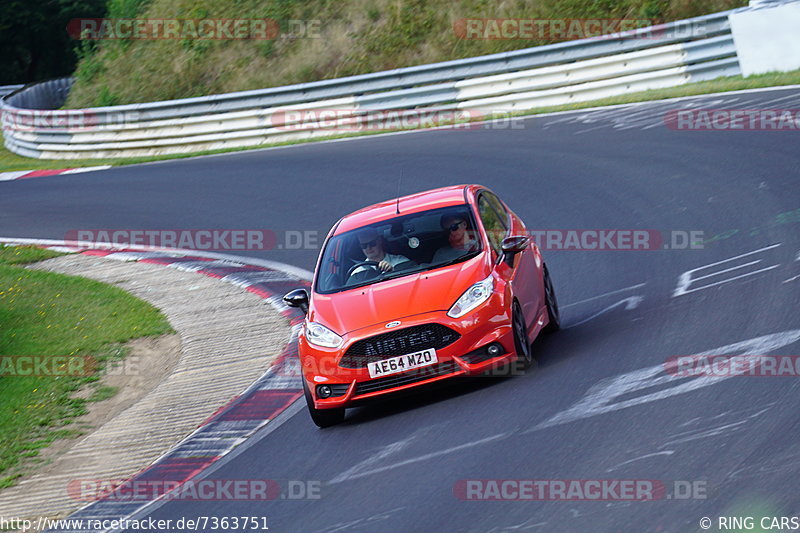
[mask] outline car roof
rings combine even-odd
[[[404,196],[399,198],[399,205],[400,215],[408,214],[455,205],[465,205],[467,196],[484,187],[477,185],[457,185],[444,187]],[[342,218],[337,225],[333,234],[337,235],[357,228],[391,219],[397,216],[398,199],[394,198],[368,206],[349,214]]]

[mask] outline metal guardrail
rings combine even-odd
[[[357,119],[368,125],[379,118],[384,110],[411,110],[418,108],[461,111],[464,116],[487,115],[542,106],[562,104],[738,74],[738,62],[728,20],[729,11],[598,38],[578,40],[503,53],[290,86],[168,101],[78,110],[60,110],[72,85],[72,79],[53,80],[25,88],[0,100],[6,147],[18,154],[38,158],[61,158],[124,157],[182,153],[228,148],[264,145],[292,140],[333,135],[336,129]],[[286,110],[337,109],[335,122],[307,126],[291,121]]]
[[[7,95],[17,90],[21,89],[24,85],[20,84],[18,85],[14,85],[0,86],[0,97],[6,96]]]

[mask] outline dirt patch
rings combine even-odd
[[[87,434],[98,428],[134,404],[149,393],[171,373],[181,356],[181,344],[180,335],[170,334],[157,337],[148,337],[131,340],[124,345],[128,354],[125,358],[112,366],[111,373],[104,375],[98,383],[98,387],[112,387],[118,390],[116,394],[103,400],[87,403],[88,413],[73,420],[71,425],[66,427],[81,430],[82,435],[72,438],[57,439],[46,448],[41,449],[36,461],[40,465],[23,467],[26,473],[19,480],[23,480],[33,475],[56,475],[69,473],[75,467],[68,461],[54,462]],[[86,386],[74,396],[88,398],[96,388],[92,386]]]

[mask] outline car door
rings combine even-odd
[[[533,251],[530,245],[522,252],[515,255],[511,266],[504,262],[501,247],[504,238],[513,235],[525,235],[524,227],[514,227],[514,218],[497,196],[489,191],[482,191],[478,197],[478,210],[489,240],[490,244],[498,259],[495,263],[496,271],[511,284],[513,292],[520,304],[529,332],[533,327],[543,303],[541,295],[542,289],[537,266]]]

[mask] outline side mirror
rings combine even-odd
[[[511,254],[511,255],[522,252],[527,248],[530,242],[530,238],[527,236],[510,236],[502,240],[501,248],[504,254]]]
[[[283,296],[283,301],[287,306],[301,309],[306,315],[308,312],[309,296],[308,289],[300,288],[291,291]]]
[[[530,242],[530,238],[527,236],[510,236],[505,238],[504,238],[501,244],[501,249],[504,255],[504,261],[511,267],[513,267],[514,256],[519,253],[523,252],[528,246]]]

